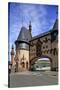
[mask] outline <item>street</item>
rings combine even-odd
[[[12,73],[10,75],[10,87],[21,87],[34,86],[40,86],[53,85],[57,85],[58,83],[58,72],[54,72],[48,71],[47,72],[43,71],[31,72],[28,71],[28,72]]]

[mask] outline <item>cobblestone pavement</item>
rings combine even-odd
[[[55,72],[51,71],[53,72],[49,71],[40,71],[34,72],[26,71],[26,72],[12,73],[10,75],[10,87],[20,87],[33,86],[41,86],[45,85],[43,86],[48,85],[57,85],[58,83],[58,72]]]

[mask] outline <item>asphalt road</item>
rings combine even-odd
[[[22,87],[35,86],[40,86],[53,85],[57,85],[58,83],[58,77],[57,73],[56,76],[54,72],[52,76],[51,72],[50,75],[48,71],[47,73],[45,72],[28,72],[26,73],[20,73],[10,74],[10,78],[9,83],[10,81],[10,85],[11,89],[13,87]]]

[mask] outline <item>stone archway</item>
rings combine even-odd
[[[35,58],[30,61],[30,71],[32,67],[38,59],[46,58],[49,59],[50,65],[50,70],[52,70],[52,59],[50,57],[46,56],[43,56]]]

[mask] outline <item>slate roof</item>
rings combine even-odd
[[[22,27],[18,37],[16,41],[23,41],[29,43],[29,42],[31,39],[30,31],[26,28],[24,27]]]
[[[33,37],[32,38],[31,40],[33,40],[44,36],[51,33],[50,32],[50,31],[46,32],[45,32]]]
[[[58,30],[58,20],[57,18],[54,24],[52,29],[46,32],[40,34],[31,38],[31,36],[30,32],[27,28],[23,27],[22,27],[18,37],[16,41],[23,41],[29,43],[29,41],[42,37],[51,33],[52,32],[54,31],[52,30]]]

